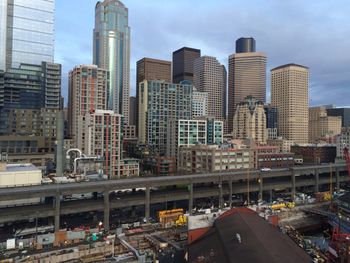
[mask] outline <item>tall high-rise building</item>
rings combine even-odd
[[[137,60],[136,77],[136,126],[138,126],[138,116],[139,102],[138,104],[139,98],[139,86],[141,82],[145,80],[149,81],[154,80],[163,80],[167,83],[172,83],[171,65],[171,61],[167,61],[163,60],[148,58],[144,58],[138,61]]]
[[[208,115],[216,118],[222,120],[224,116],[223,115],[224,104],[223,99],[223,94],[225,89],[224,68],[215,57],[206,56],[202,56],[194,61],[193,74],[193,84],[196,89],[201,92],[208,92]]]
[[[0,0],[0,70],[5,70],[11,68],[18,68],[21,63],[33,64],[40,65],[43,61],[52,63],[54,59],[54,22],[55,0],[32,0],[28,1],[20,0]]]
[[[223,71],[223,90],[222,97],[223,107],[223,111],[222,115],[225,120],[227,116],[227,71],[224,65],[222,65]]]
[[[248,96],[252,96],[258,100],[265,103],[266,99],[266,55],[261,52],[255,52],[255,39],[248,40],[250,39],[238,39],[236,48],[239,52],[230,56],[229,58],[228,81],[228,121],[229,131],[232,131],[232,121],[236,109],[236,105],[244,100]]]
[[[95,26],[93,34],[93,64],[98,65],[100,68],[108,70],[110,75],[108,94],[108,109],[120,114],[123,115],[125,123],[128,124],[129,120],[129,106],[130,84],[130,28],[128,25],[128,10],[123,3],[117,0],[104,0],[106,1],[96,3],[95,14]]]
[[[44,108],[59,109],[59,102],[61,95],[61,65],[53,63],[43,62],[38,65],[26,64],[22,64],[17,68],[10,68],[6,71],[0,74],[0,104],[3,103],[3,109],[39,109]]]
[[[198,49],[191,48],[187,47],[184,47],[180,49],[173,52],[172,58],[173,62],[173,83],[179,83],[182,81],[186,80],[191,82],[192,84],[193,80],[193,68],[195,59],[199,58],[201,55],[201,51]]]
[[[252,38],[245,38],[243,37],[236,40],[236,53],[243,53],[252,52],[256,52],[256,44],[255,39],[251,37]]]
[[[104,170],[110,179],[115,179],[120,178],[120,166],[122,158],[122,116],[111,111],[105,110],[96,110],[96,111],[85,114],[86,119],[82,127],[86,132],[86,139],[84,140],[85,146],[84,146],[86,154],[90,155],[103,157],[104,161]]]
[[[255,141],[265,143],[267,140],[266,117],[264,107],[264,103],[257,100],[251,96],[248,96],[244,101],[239,103],[236,110],[233,121],[233,138],[238,139],[252,139]]]
[[[307,67],[295,64],[287,64],[275,68],[271,70],[271,102],[272,106],[277,107],[278,113],[278,127],[279,135],[296,143],[308,143],[308,130],[309,124],[308,101],[308,81],[309,75]]]
[[[129,111],[129,125],[136,126],[137,115],[136,106],[136,97],[132,96],[130,97],[129,108],[130,108]]]
[[[95,65],[81,65],[75,67],[69,74],[69,86],[68,112],[69,134],[76,139],[82,139],[85,131],[83,129],[79,135],[78,126],[79,118],[85,116],[86,113],[92,112],[95,110],[105,110],[107,107],[107,93],[109,85],[109,75],[107,70],[99,68]],[[84,143],[82,140],[79,146],[82,148]],[[81,123],[81,127],[85,126]],[[78,141],[76,141],[77,145]]]
[[[342,119],[341,116],[327,116],[327,111],[325,107],[310,107],[309,110],[309,142],[314,143],[325,142],[334,143],[336,136],[340,134],[341,132]]]
[[[192,115],[192,86],[185,84],[173,84],[162,81],[144,81],[140,84],[139,103],[140,107],[139,114],[138,136],[140,142],[148,145],[152,154],[171,157],[176,153],[176,131],[177,121],[180,119],[191,119]]]

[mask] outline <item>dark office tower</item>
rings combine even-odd
[[[342,127],[350,127],[350,108],[330,108],[328,109],[327,110],[327,115],[330,116],[341,116],[342,118]]]
[[[139,112],[138,114],[139,102],[139,84],[145,80],[149,81],[156,80],[163,80],[167,83],[171,83],[172,78],[171,71],[171,61],[167,61],[163,60],[148,58],[144,58],[138,61],[137,60],[136,87],[136,113],[135,111],[136,117],[135,121],[136,123],[136,127],[138,127],[138,120]],[[135,130],[138,131],[138,129]]]
[[[239,38],[236,42],[236,53],[243,53],[252,52],[256,52],[256,48],[255,39],[253,38],[247,38],[241,37],[243,38]]]
[[[183,48],[173,52],[173,83],[179,83],[184,80],[190,81],[192,84],[193,80],[193,68],[194,60],[200,57],[202,52],[198,49],[191,48],[187,47],[183,47]]]
[[[267,105],[265,105],[264,108],[266,116],[266,127],[268,131],[268,139],[276,139],[278,135],[278,113],[277,108],[272,106],[269,104]]]
[[[136,125],[136,97],[132,96],[130,97],[129,108],[130,106],[129,113],[129,125]]]

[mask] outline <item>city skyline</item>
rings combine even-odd
[[[217,57],[220,62],[227,66],[227,57],[235,51],[234,41],[242,36],[249,37],[254,37],[257,42],[257,49],[266,53],[268,58],[267,73],[271,68],[288,63],[296,63],[308,66],[310,70],[310,105],[333,104],[340,106],[346,106],[347,88],[350,78],[346,71],[346,66],[350,60],[342,55],[349,49],[348,41],[342,39],[349,31],[344,22],[349,7],[340,8],[341,3],[306,3],[299,1],[284,3],[273,0],[266,2],[263,6],[254,1],[250,4],[237,4],[222,0],[214,3],[206,1],[205,6],[198,1],[189,2],[169,1],[165,4],[159,1],[143,2],[132,0],[122,1],[129,8],[129,24],[131,28],[131,95],[135,94],[136,61],[144,57],[149,57],[158,59],[171,60],[172,52],[184,46],[188,46],[202,50],[202,54]],[[55,62],[63,64],[63,96],[67,95],[67,71],[75,65],[92,62],[92,32],[94,21],[94,9],[97,1],[70,1],[64,0],[56,3],[56,37]],[[183,16],[180,21],[177,15],[182,9],[193,10],[190,17]],[[270,102],[270,81],[268,77],[267,88],[268,92],[267,97]],[[155,26],[150,26],[152,22],[151,17],[158,17]],[[331,48],[332,56],[322,56],[329,53]],[[330,89],[335,91],[329,94],[325,93]],[[268,12],[273,12],[274,16],[269,16]],[[79,15],[74,11],[80,9]]]

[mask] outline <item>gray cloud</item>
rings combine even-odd
[[[129,9],[129,23],[132,29],[131,58],[131,85],[133,95],[135,88],[136,61],[144,57],[150,57],[171,60],[171,52],[183,46],[189,46],[201,49],[203,54],[215,56],[226,65],[228,56],[234,52],[234,40],[242,36],[252,36],[256,39],[258,50],[266,52],[268,59],[268,69],[283,64],[293,62],[305,65],[310,68],[310,101],[311,105],[324,104],[349,105],[348,99],[350,94],[349,84],[350,78],[348,71],[350,47],[350,31],[348,14],[350,10],[350,5],[346,0],[330,1],[313,1],[295,0],[291,1],[269,0],[264,1],[254,0],[249,2],[224,0],[211,1],[207,0],[156,0],[150,1],[124,0]],[[69,69],[78,64],[91,62],[93,15],[95,1],[75,0],[74,4],[83,8],[78,18],[73,10],[64,9],[63,14],[67,23],[74,19],[74,29],[60,26],[56,29],[64,30],[57,41],[57,50],[63,60],[64,68]],[[57,9],[63,9],[62,2],[57,2]],[[73,1],[61,0],[68,3]]]

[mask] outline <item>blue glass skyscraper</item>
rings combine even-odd
[[[109,109],[124,116],[124,122],[128,124],[129,116],[129,98],[130,88],[129,84],[130,72],[130,29],[128,25],[128,10],[123,3],[117,0],[106,0],[102,2],[98,2],[95,9],[95,22],[93,48],[93,63],[97,65],[101,68],[109,70],[110,74],[110,85],[108,93],[108,109]]]
[[[9,68],[18,68],[21,63],[41,65],[41,62],[53,62],[54,54],[54,22],[55,0],[0,0],[0,70],[5,70]]]

